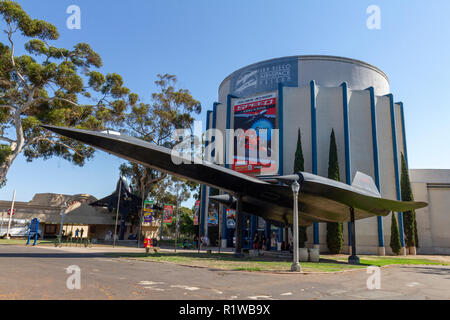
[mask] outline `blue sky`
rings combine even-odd
[[[58,27],[61,37],[53,45],[68,48],[79,42],[87,42],[103,57],[103,72],[117,72],[123,76],[128,87],[147,101],[154,89],[153,83],[158,73],[177,74],[180,86],[189,89],[195,98],[202,102],[203,110],[200,120],[216,100],[219,83],[231,72],[248,64],[275,57],[310,54],[338,55],[363,60],[380,68],[388,75],[395,100],[404,102],[410,168],[450,168],[450,150],[447,140],[450,136],[450,77],[450,45],[448,39],[450,32],[450,0],[419,1],[407,0],[386,1],[376,0],[320,0],[316,1],[288,0],[221,0],[166,0],[162,1],[144,0],[113,1],[102,0],[24,0],[18,1],[32,17],[49,21]],[[18,201],[29,201],[35,193],[49,192],[71,194],[88,193],[100,198],[112,192],[118,177],[118,167],[124,160],[99,152],[82,168],[76,167],[61,159],[39,160],[27,164],[22,156],[15,161],[7,176],[8,184],[0,190],[0,199],[10,199],[15,188]],[[66,8],[73,3],[81,8],[81,30],[69,30],[66,26]],[[374,4],[381,8],[381,30],[368,30],[366,8]],[[5,42],[4,36],[0,35],[0,41]]]

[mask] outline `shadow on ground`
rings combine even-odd
[[[426,266],[410,266],[402,268],[405,272],[419,273],[432,275],[447,276],[449,276],[445,279],[450,279],[450,267],[440,267],[432,266],[434,267]]]
[[[44,253],[24,252],[19,253],[0,253],[0,259],[3,258],[58,258],[62,259],[75,258],[100,258],[98,257],[107,258],[112,258],[102,253],[69,253],[65,252],[57,253]],[[116,254],[121,254],[120,252]],[[125,254],[127,253],[122,253]]]
[[[161,253],[148,253],[150,254],[142,253],[107,253],[106,256],[114,258],[147,258],[145,257],[154,258],[168,258],[172,257],[210,260],[223,261],[248,262],[292,262],[291,259],[282,258],[278,258],[274,256],[242,257],[236,257],[229,253],[203,253],[181,252],[163,252]],[[340,261],[329,259],[320,259],[320,263],[326,264],[343,265],[348,265],[347,261]],[[369,266],[369,264],[359,264],[362,266]]]

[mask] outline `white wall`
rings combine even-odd
[[[306,85],[310,80],[315,80],[317,85],[324,87],[337,87],[343,82],[347,82],[350,88],[357,90],[363,90],[369,87],[373,86],[377,95],[389,94],[389,83],[387,77],[380,71],[376,68],[364,62],[351,59],[337,57],[317,56],[306,56],[304,57],[299,57],[299,86]]]
[[[410,171],[410,180],[415,201],[424,201],[428,203],[428,207],[422,209],[416,210],[416,217],[419,239],[419,244],[418,253],[423,254],[450,254],[450,170],[440,169],[414,169]]]
[[[338,160],[340,172],[340,181],[345,182],[345,178],[346,174],[345,169],[345,139],[343,113],[343,106],[342,87],[336,87],[329,88],[316,86],[316,93],[317,91],[316,102],[317,130],[317,143],[318,165],[318,174],[327,177],[328,173],[330,138],[331,133],[334,128],[338,154]]]
[[[305,171],[310,172],[312,171],[312,158],[311,127],[311,109],[310,88],[309,85],[301,88],[293,88],[287,87],[283,88],[283,101],[284,105],[283,114],[283,146],[284,150],[283,157],[283,174],[292,174],[293,172],[295,155],[298,137],[298,130],[300,127],[301,133],[302,145],[305,167]]]

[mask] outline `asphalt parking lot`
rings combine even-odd
[[[450,266],[399,266],[382,268],[380,275],[380,289],[368,290],[367,285],[368,274],[366,269],[342,273],[318,274],[277,274],[252,272],[224,271],[180,266],[172,264],[111,258],[104,255],[104,250],[77,248],[29,247],[10,245],[0,245],[0,299],[164,299],[192,299],[206,300],[215,299],[238,300],[303,299],[307,300],[326,299],[450,299]],[[76,273],[67,273],[68,268],[72,271],[79,268],[80,289],[76,289],[75,281],[69,279],[69,289],[67,285],[68,279]],[[116,247],[115,252],[122,250]]]

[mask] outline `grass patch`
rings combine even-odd
[[[145,261],[165,262],[216,269],[238,271],[270,271],[283,272],[290,271],[292,261],[276,261],[264,257],[250,258],[236,258],[230,254],[226,253],[201,254],[195,253],[170,253],[162,252],[146,254],[144,253],[112,253],[107,255],[112,257],[135,258]],[[307,272],[331,272],[365,268],[365,266],[355,266],[333,260],[324,260],[319,263],[307,262],[301,263],[302,271]]]
[[[360,260],[361,264],[371,265],[380,267],[388,265],[450,265],[450,264],[438,261],[427,259],[404,258],[400,258],[390,257],[386,258],[382,257],[365,257]]]
[[[381,267],[389,265],[441,265],[446,266],[450,264],[437,260],[428,259],[420,258],[406,258],[402,256],[388,256],[384,257],[378,256],[372,256],[360,255],[360,261],[361,265],[372,266],[376,266]],[[337,261],[344,262],[348,261],[346,257],[341,257],[337,258],[330,258]]]
[[[26,245],[27,241],[26,239],[0,239],[0,245]],[[37,243],[37,245],[52,245],[54,244],[54,240],[38,240]],[[34,240],[30,240],[30,244],[31,246],[34,242]]]
[[[237,258],[229,253],[215,253],[209,254],[203,253],[181,252],[177,253],[171,252],[160,252],[158,253],[111,253],[106,255],[113,257],[128,258],[134,258],[145,261],[165,262],[184,265],[203,267],[214,269],[237,271],[264,271],[285,272],[290,271],[292,261],[273,260],[273,258],[257,257],[251,257]],[[346,257],[331,257],[324,255],[319,263],[307,262],[301,262],[302,272],[333,272],[367,268],[367,266],[406,265],[450,265],[450,264],[429,259],[417,258],[389,257],[365,256],[360,256],[361,265],[348,265]]]

